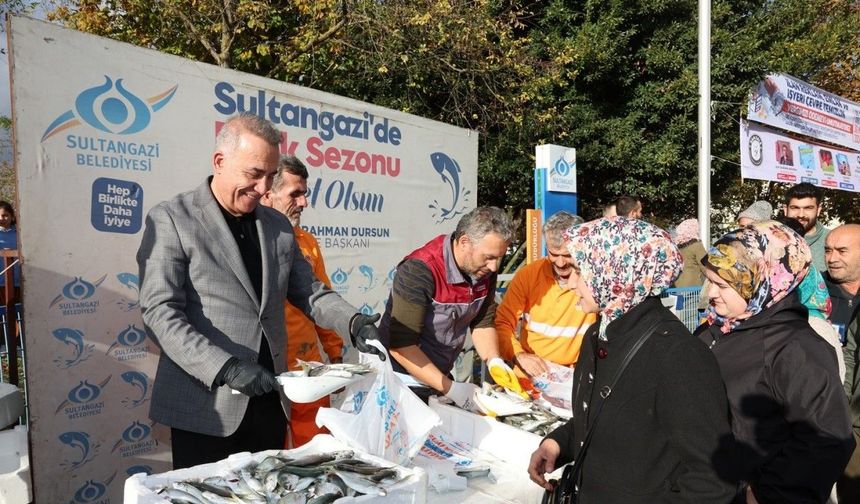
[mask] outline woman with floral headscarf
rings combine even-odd
[[[546,481],[544,474],[576,459],[592,425],[596,426],[581,462],[578,504],[729,503],[736,487],[718,476],[723,460],[721,448],[731,437],[728,421],[728,407],[718,368],[712,355],[660,301],[659,295],[672,285],[681,268],[682,258],[666,232],[644,221],[618,217],[600,219],[572,228],[567,235],[572,259],[580,274],[578,286],[583,311],[600,314],[600,321],[587,331],[575,372],[572,393],[573,419],[547,436],[531,457],[528,471],[532,480],[549,490],[554,486]],[[645,340],[613,388],[609,386],[629,351],[641,340]]]
[[[812,330],[808,321],[808,308],[801,301],[797,288],[809,272],[812,254],[804,239],[783,224],[766,220],[729,233],[716,242],[702,262],[711,285],[708,294],[711,302],[706,323],[696,330],[697,336],[709,346],[719,362],[732,413],[732,429],[738,444],[738,477],[746,486],[739,502],[769,504],[824,503],[850,457],[854,446],[844,390],[837,373],[837,361],[832,347]]]

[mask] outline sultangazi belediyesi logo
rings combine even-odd
[[[104,83],[84,90],[75,99],[74,107],[60,115],[47,128],[41,137],[43,141],[63,131],[84,123],[102,132],[120,135],[131,135],[144,130],[150,123],[152,115],[166,105],[174,96],[178,87],[177,84],[148,98],[142,99],[126,88],[122,78],[114,80],[108,76],[104,76]]]

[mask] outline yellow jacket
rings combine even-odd
[[[511,361],[517,353],[524,351],[535,354],[554,363],[567,366],[575,364],[579,356],[584,333],[597,318],[597,314],[587,314],[577,306],[580,296],[574,291],[561,288],[554,277],[551,263],[546,257],[522,268],[515,274],[496,311],[495,322],[501,354],[504,359]],[[523,323],[518,335],[518,323],[522,317]]]
[[[286,363],[289,370],[295,370],[299,368],[295,359],[322,361],[318,346],[318,340],[322,342],[323,347],[329,358],[342,358],[343,340],[336,332],[316,326],[302,311],[286,302],[285,309],[287,344]],[[331,288],[331,283],[326,271],[318,242],[313,235],[296,226],[294,230],[296,241],[302,253],[309,263],[318,279]]]

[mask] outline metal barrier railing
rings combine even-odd
[[[698,308],[701,290],[701,286],[677,288],[667,289],[662,295],[663,299],[671,296],[675,296],[676,302],[673,310],[691,332],[697,328],[700,324],[700,316]]]

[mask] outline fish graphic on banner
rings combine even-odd
[[[117,280],[130,292],[131,296],[120,300],[117,303],[123,311],[129,312],[139,310],[139,279],[137,275],[129,272],[123,272],[118,274],[117,275]]]
[[[84,334],[80,329],[66,328],[59,328],[51,332],[54,337],[72,349],[73,354],[71,358],[57,357],[52,361],[60,368],[67,369],[85,361],[92,355],[95,345],[93,344],[88,344],[84,342]]]
[[[91,442],[89,434],[82,431],[69,431],[61,434],[58,438],[61,443],[77,450],[79,454],[76,459],[72,460],[68,459],[60,463],[61,466],[71,470],[77,469],[93,459],[95,456],[100,444]]]
[[[121,373],[121,379],[132,386],[136,390],[139,392],[138,397],[133,398],[128,396],[120,402],[128,408],[136,408],[148,400],[147,395],[149,388],[149,379],[146,374],[138,371],[129,371]]]
[[[434,215],[438,223],[450,220],[463,213],[466,209],[466,202],[470,191],[461,187],[461,169],[457,161],[446,154],[441,152],[435,152],[430,155],[431,163],[435,171],[440,175],[443,182],[448,184],[451,190],[451,200],[449,204],[441,204],[436,200],[428,207],[435,210]]]

